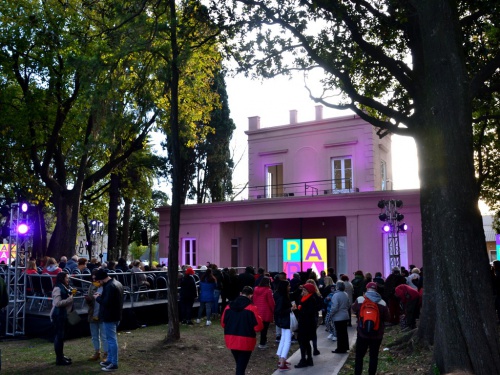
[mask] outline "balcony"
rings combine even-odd
[[[352,179],[334,179],[332,180],[323,180],[271,185],[265,186],[252,186],[248,188],[249,195],[248,198],[251,199],[284,198],[302,196],[300,197],[323,195],[359,192],[359,188],[352,188]]]

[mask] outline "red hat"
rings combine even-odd
[[[188,267],[185,272],[188,275],[194,275],[195,273],[192,267]]]
[[[366,286],[367,289],[373,289],[377,290],[377,284],[374,282],[369,282]]]
[[[307,283],[303,285],[303,288],[307,290],[308,292],[312,294],[316,292],[316,289],[314,285]]]

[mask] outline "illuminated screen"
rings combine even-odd
[[[496,234],[496,248],[497,260],[500,260],[500,234]]]
[[[294,273],[311,269],[320,277],[320,272],[327,269],[327,242],[326,238],[321,238],[317,239],[289,239],[283,239],[283,269],[286,273],[288,278],[292,278]],[[302,261],[302,268],[301,265],[301,259]]]

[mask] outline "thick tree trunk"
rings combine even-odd
[[[47,253],[50,256],[59,259],[63,255],[70,257],[77,253],[75,248],[76,244],[78,223],[78,216],[80,204],[80,190],[76,190],[76,186],[73,190],[53,193],[52,200],[55,209],[56,217],[56,225],[54,231],[51,236]]]
[[[117,260],[118,258],[118,209],[120,202],[120,178],[117,174],[113,173],[110,176],[109,200],[108,219],[108,260]]]
[[[415,112],[421,121],[416,130],[416,140],[419,156],[424,267],[424,314],[435,315],[434,350],[435,361],[442,374],[457,369],[469,370],[478,375],[500,374],[500,362],[498,336],[493,305],[491,298],[492,294],[483,227],[478,205],[478,190],[475,182],[473,161],[471,111],[466,72],[458,32],[458,20],[454,3],[444,0],[426,0],[415,3],[419,16],[424,55],[424,81]],[[436,310],[429,312],[430,307]]]

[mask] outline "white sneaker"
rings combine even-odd
[[[196,323],[199,324],[200,323],[200,319],[196,319]]]
[[[333,341],[337,341],[337,337],[333,336],[332,336],[331,340]]]
[[[333,336],[333,334],[329,334],[327,337],[327,339],[331,339]]]
[[[206,325],[206,326],[210,326],[212,324],[210,320],[207,320]]]

